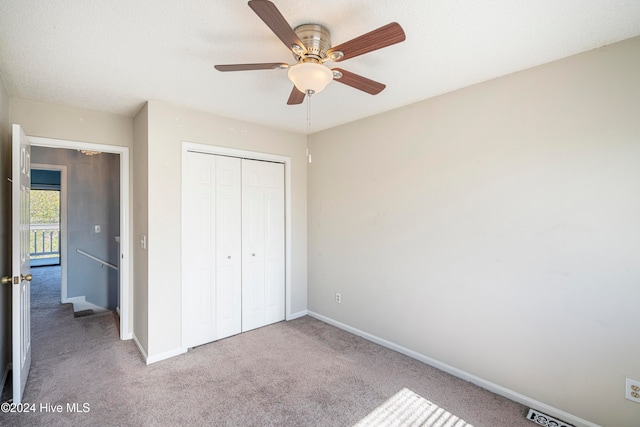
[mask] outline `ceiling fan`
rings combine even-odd
[[[331,46],[329,30],[320,24],[304,24],[293,29],[272,2],[267,0],[252,0],[247,3],[251,8],[293,53],[296,63],[292,65],[285,63],[263,63],[218,65],[214,68],[221,72],[278,69],[288,69],[288,75],[294,86],[288,100],[289,105],[302,104],[306,95],[310,96],[321,91],[333,80],[373,95],[380,93],[386,86],[380,83],[340,68],[329,69],[324,63],[328,61],[339,62],[404,41],[405,34],[401,26],[395,22],[386,25],[336,46]]]

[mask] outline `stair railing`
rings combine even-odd
[[[76,252],[97,262],[101,264],[103,267],[106,266],[113,269],[117,271],[119,269],[118,266],[107,261],[99,258],[84,251],[80,249],[76,249]]]

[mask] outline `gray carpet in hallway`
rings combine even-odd
[[[128,426],[165,425],[266,426],[351,426],[404,387],[409,389],[477,427],[487,426],[532,427],[532,423],[525,420],[526,408],[419,362],[309,317],[276,324],[196,348],[183,355],[148,366],[143,361],[133,341],[120,341],[112,312],[74,319],[71,307],[59,304],[59,290],[38,281],[38,270],[34,269],[32,292],[33,362],[23,401],[36,404],[37,413],[19,414],[0,414],[0,424],[21,426],[58,425],[80,426],[89,425]],[[89,404],[87,413],[66,413],[67,403]],[[63,413],[42,413],[39,406],[46,403],[63,405]]]

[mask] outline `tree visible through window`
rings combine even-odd
[[[30,247],[31,259],[54,258],[59,258],[60,248],[60,191],[56,190],[34,190],[32,189],[30,193],[31,209],[30,214],[31,220]]]

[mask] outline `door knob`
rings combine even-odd
[[[6,277],[2,277],[1,282],[3,284],[11,284],[12,280],[12,277],[10,276],[4,276]]]
[[[21,281],[24,280],[31,281],[32,279],[32,274],[28,274],[25,276],[21,274],[20,277]]]

